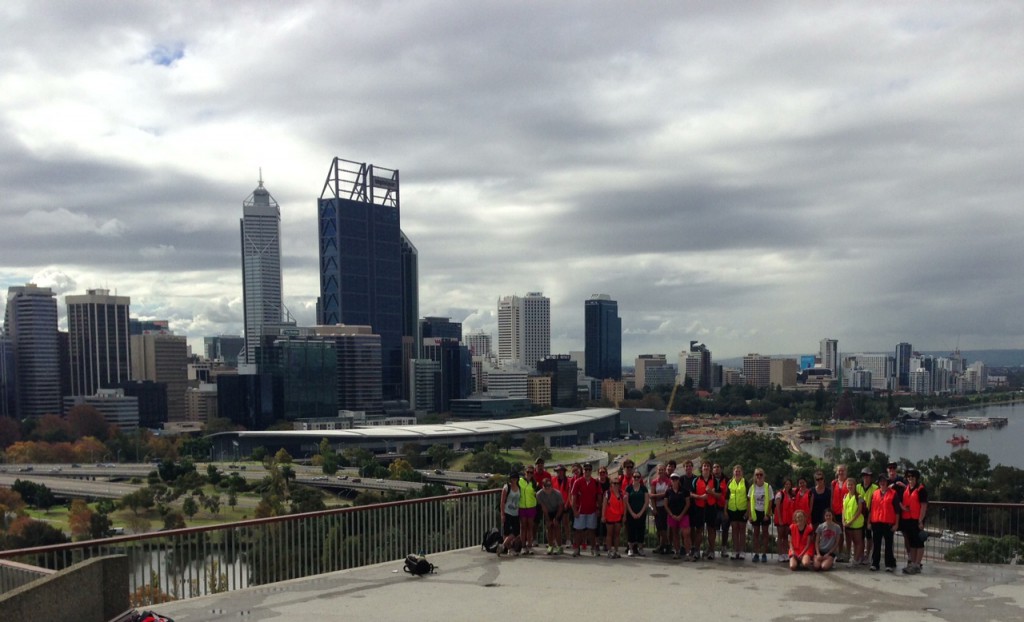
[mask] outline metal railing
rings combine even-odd
[[[1007,563],[1014,560],[1014,552],[1008,541],[1000,547],[986,539],[999,541],[1009,537],[1017,538],[1019,546],[1024,546],[1024,504],[955,502],[938,501],[929,503],[925,525],[930,536],[925,543],[925,559],[960,561],[960,557],[972,548],[984,547],[986,551],[972,551],[971,561],[983,561],[989,563]]]
[[[497,490],[484,491],[244,521],[210,527],[190,528],[0,552],[0,558],[55,571],[96,556],[120,554],[129,558],[129,587],[132,605],[139,606],[199,596],[401,559],[410,553],[429,554],[480,545],[483,533],[497,521]]]

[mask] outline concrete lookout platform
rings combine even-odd
[[[781,564],[723,560],[686,563],[660,557],[628,558],[545,556],[502,558],[474,549],[427,556],[437,573],[418,578],[405,573],[399,561],[151,607],[179,622],[291,620],[430,621],[529,620],[709,620],[838,622],[907,622],[924,621],[975,622],[1024,620],[1024,567],[926,562],[922,575],[889,574],[843,564],[828,573],[792,572]]]

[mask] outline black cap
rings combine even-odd
[[[887,463],[887,468],[898,468],[898,463],[894,461]]]
[[[912,476],[918,478],[920,478],[920,471],[915,468],[911,468],[906,471],[906,475],[908,476]]]

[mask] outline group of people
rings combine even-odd
[[[897,565],[892,536],[898,530],[903,533],[907,560],[904,574],[919,574],[924,554],[924,525],[929,501],[918,470],[910,468],[900,477],[897,463],[889,462],[885,473],[876,478],[869,468],[862,469],[860,481],[848,475],[846,465],[838,465],[830,483],[821,470],[815,472],[812,487],[804,478],[784,480],[780,490],[773,490],[762,468],[755,468],[752,481],[746,481],[741,465],[733,466],[731,478],[724,475],[720,465],[704,461],[695,475],[693,461],[686,460],[680,472],[675,461],[659,464],[648,478],[638,472],[632,459],[623,461],[621,471],[611,474],[602,466],[594,478],[592,465],[555,466],[553,474],[545,470],[545,462],[540,458],[522,473],[512,472],[501,494],[500,509],[503,541],[497,552],[532,555],[543,531],[547,555],[561,554],[568,545],[574,558],[587,550],[594,556],[620,557],[620,546],[628,557],[643,556],[649,520],[652,516],[657,539],[655,553],[693,561],[714,560],[717,554],[736,560],[745,560],[748,523],[752,532],[752,562],[768,563],[771,524],[775,525],[778,562],[787,564],[792,569],[830,570],[837,561],[869,566],[874,572],[881,568],[883,546],[885,570],[893,573]],[[721,553],[715,550],[721,533]]]

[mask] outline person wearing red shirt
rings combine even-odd
[[[555,552],[559,554],[563,553],[563,544],[571,542],[571,480],[566,477],[566,467],[560,464],[555,467],[555,477],[552,478],[552,487],[561,494],[563,501],[563,510],[560,520],[560,532],[557,534],[549,535],[549,541],[556,546]]]
[[[811,498],[810,491],[807,485],[807,480],[801,477],[797,481],[797,487],[793,495],[793,511],[803,511],[809,519],[811,510]]]
[[[535,462],[535,479],[538,483],[542,483],[545,479],[552,478],[553,480],[553,475],[545,470],[545,462],[543,458],[538,458]]]
[[[709,560],[715,560],[715,545],[718,526],[718,513],[717,500],[720,494],[716,487],[716,483],[711,473],[711,464],[705,461],[701,467],[701,475],[696,478],[694,486],[695,491],[692,497],[696,505],[695,522],[691,518],[691,525],[694,530],[694,545],[698,550],[703,541],[705,531],[707,535],[707,546],[705,558]]]
[[[592,555],[596,556],[600,555],[596,547],[595,536],[599,509],[601,502],[601,487],[598,481],[592,477],[592,467],[589,463],[583,466],[583,477],[576,480],[573,485],[572,492],[572,505],[574,513],[574,548],[573,557],[579,557],[581,553],[581,546],[586,545],[591,547]]]
[[[921,536],[923,530],[928,504],[927,492],[921,481],[920,472],[915,468],[906,470],[907,485],[903,493],[900,505],[900,529],[904,535],[908,552],[907,566],[903,570],[903,574],[917,574],[921,572],[921,564],[924,552],[924,541]]]
[[[611,481],[611,485],[603,497],[602,520],[606,527],[606,546],[609,558],[616,559],[621,557],[618,551],[621,527],[625,520],[626,502],[619,477],[616,475]]]
[[[893,548],[894,535],[897,525],[897,519],[899,515],[899,504],[896,491],[890,487],[887,476],[881,476],[878,481],[879,488],[874,492],[870,506],[870,521],[873,534],[872,559],[870,570],[878,572],[881,559],[881,550],[884,542],[886,572],[894,572],[896,567],[896,560]]]
[[[835,479],[830,483],[831,489],[831,509],[834,517],[842,518],[843,514],[843,500],[848,492],[847,485],[847,468],[845,464],[840,464],[836,466]],[[842,547],[835,559],[838,562],[848,562],[851,543],[849,539],[844,539],[842,543]]]
[[[783,488],[776,493],[774,500],[774,520],[777,531],[779,562],[783,563],[788,561],[790,527],[795,509],[793,485],[791,478],[786,478],[783,483]]]
[[[807,515],[803,510],[797,510],[793,516],[793,521],[790,530],[789,568],[794,571],[802,568],[809,569],[813,567],[814,539],[814,527],[809,523]]]

